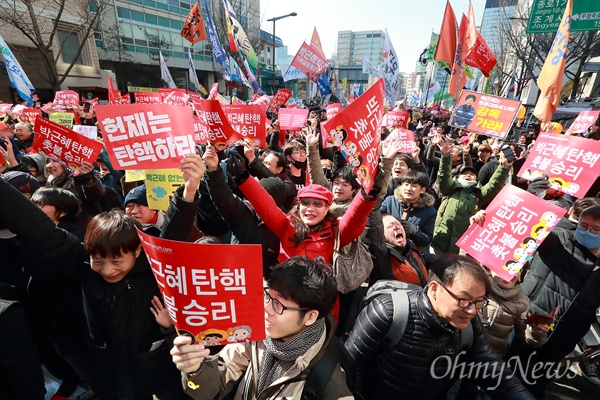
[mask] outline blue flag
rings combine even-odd
[[[221,68],[222,73],[225,80],[231,81],[231,74],[229,69],[229,65],[228,59],[224,50],[220,43],[209,11],[208,7],[206,8],[207,18],[207,22],[208,34],[213,54],[213,57],[218,64]]]
[[[0,35],[0,50],[2,54],[11,85],[17,92],[21,98],[27,102],[27,106],[33,104],[32,97],[32,93],[36,91],[17,60],[2,37]]]
[[[319,78],[317,82],[318,87],[321,94],[322,96],[327,95],[332,93],[331,89],[329,85],[326,73],[326,71],[325,70]]]

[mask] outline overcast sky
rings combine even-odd
[[[321,39],[323,49],[328,59],[336,51],[337,33],[343,30],[361,31],[366,30],[387,30],[396,51],[399,55],[401,72],[413,72],[419,56],[428,45],[432,31],[439,33],[447,0],[260,0],[261,8],[261,29],[272,33],[274,23],[265,21],[270,18],[295,12],[297,16],[283,19],[276,22],[276,36],[280,37],[291,55],[296,53],[303,41],[309,42],[315,25]],[[452,0],[451,4],[459,22],[462,13],[467,13],[469,0]],[[476,22],[480,26],[485,4],[485,0],[472,0]]]

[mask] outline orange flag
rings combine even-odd
[[[188,15],[181,31],[181,36],[185,39],[192,43],[192,45],[200,41],[207,39],[207,35],[204,26],[201,10],[197,1],[196,3]]]
[[[546,59],[536,83],[540,89],[541,93],[534,110],[533,115],[545,123],[550,122],[553,115],[560,101],[560,92],[561,92],[568,49],[568,43],[570,39],[570,30],[572,10],[572,0],[568,0],[563,16],[550,51]]]
[[[465,38],[468,25],[468,19],[463,13],[461,21],[460,28],[456,27],[458,35],[457,36],[457,45],[452,65],[451,76],[449,82],[448,93],[457,101],[462,90],[466,84],[466,75],[463,54],[463,47],[465,44]]]
[[[321,44],[320,38],[316,28],[315,26],[313,32],[311,39],[311,45],[313,45],[321,51],[321,54],[324,54]]]
[[[463,45],[462,51],[462,55],[463,61],[471,51],[475,45],[479,34],[477,31],[473,7],[471,2],[469,2],[468,15],[468,23],[465,30],[464,40]]]
[[[446,7],[440,32],[440,35],[434,58],[434,60],[447,62],[452,65],[454,61],[457,44],[457,32],[458,26],[455,14],[451,6],[449,1],[447,1]]]

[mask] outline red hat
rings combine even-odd
[[[331,205],[333,198],[332,194],[329,190],[324,187],[320,185],[315,184],[311,184],[302,188],[298,191],[297,198],[314,198],[323,200],[329,205]]]

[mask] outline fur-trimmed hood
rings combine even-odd
[[[421,194],[419,198],[415,204],[414,203],[414,208],[417,209],[434,206],[435,202],[435,198],[427,192]],[[403,201],[404,203],[404,198],[401,189],[401,185],[394,190],[394,197],[401,205]]]

